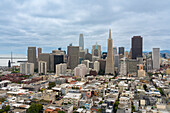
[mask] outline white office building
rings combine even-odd
[[[24,62],[20,64],[20,73],[25,74],[33,74],[34,72],[34,63],[33,63]]]

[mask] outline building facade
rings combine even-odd
[[[136,59],[138,57],[142,57],[143,44],[143,40],[141,36],[133,36],[132,41],[132,59]]]
[[[28,62],[30,63],[34,63],[34,69],[37,69],[38,68],[37,64],[36,51],[36,47],[28,47],[27,54]]]
[[[34,74],[34,63],[32,63],[24,62],[20,64],[20,73],[25,74]]]
[[[84,39],[83,34],[80,34],[79,39],[79,45],[81,50],[84,50]]]
[[[47,62],[43,61],[38,61],[38,73],[41,74],[47,74]]]
[[[111,30],[109,30],[109,36],[108,41],[107,54],[106,65],[105,74],[114,74],[114,63],[113,50],[113,41],[111,37]]]
[[[160,69],[160,48],[153,48],[152,53],[152,59],[153,65],[153,69],[157,69],[155,70]]]

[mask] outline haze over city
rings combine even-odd
[[[78,45],[78,38],[80,33],[84,34],[85,47],[90,49],[96,42],[101,45],[103,51],[107,51],[106,47],[107,45],[108,31],[110,27],[112,30],[113,46],[118,46],[116,47],[124,46],[127,51],[130,51],[131,42],[131,38],[135,35],[139,35],[143,37],[144,46],[143,51],[151,51],[153,47],[158,47],[162,50],[168,50],[170,47],[169,40],[170,18],[169,14],[170,10],[169,6],[170,2],[169,0],[165,0],[160,2],[160,0],[141,0],[143,1],[133,0],[128,1],[126,0],[105,0],[103,3],[103,0],[91,1],[93,0],[86,0],[82,1],[78,0],[70,1],[72,0],[28,0],[30,1],[24,0],[19,1],[13,0],[1,0],[0,5],[0,48],[0,54],[8,54],[12,51],[17,54],[26,54],[26,50],[28,46],[32,46],[43,47],[43,52],[49,52],[53,49],[56,49],[60,47],[65,50],[70,43],[73,43],[73,45]]]

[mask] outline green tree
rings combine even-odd
[[[135,107],[136,106],[132,105],[132,112],[135,112]]]
[[[162,95],[164,96],[165,95],[162,89],[163,88],[157,88],[161,94]]]
[[[102,101],[100,101],[99,104],[100,105],[104,102]]]
[[[4,111],[8,112],[10,110],[10,106],[8,104],[6,107],[5,105]]]
[[[4,98],[0,98],[0,102],[3,102],[7,99]]]
[[[42,113],[43,111],[42,112],[43,108],[42,104],[38,104],[32,103],[30,107],[27,111],[27,113]]]
[[[49,86],[48,89],[52,89],[51,88],[56,86],[55,82],[49,82]]]
[[[81,106],[81,108],[86,109],[86,107],[85,106]]]
[[[116,113],[117,109],[118,109],[119,101],[117,100],[114,105],[114,113]]]
[[[78,109],[74,106],[73,109],[74,110]]]
[[[103,110],[99,109],[98,108],[97,113],[102,113],[102,111]]]
[[[58,113],[66,113],[63,111],[58,111]]]
[[[3,113],[5,111],[2,109],[0,109],[0,113]]]

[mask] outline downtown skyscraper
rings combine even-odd
[[[111,37],[111,30],[110,28],[109,33],[108,43],[107,50],[107,54],[106,65],[105,74],[114,74],[114,62],[113,49],[113,41]]]
[[[142,57],[143,44],[143,40],[141,36],[133,36],[132,41],[132,59],[136,59],[138,57]]]
[[[160,48],[153,48],[152,53],[152,59],[153,65],[153,69],[157,69],[155,70],[160,69]]]
[[[38,65],[36,55],[36,47],[28,47],[27,54],[28,61],[29,63],[33,63],[34,65],[34,69],[37,69],[38,67]]]
[[[80,49],[84,50],[84,39],[83,34],[80,34],[79,39],[79,43]]]

